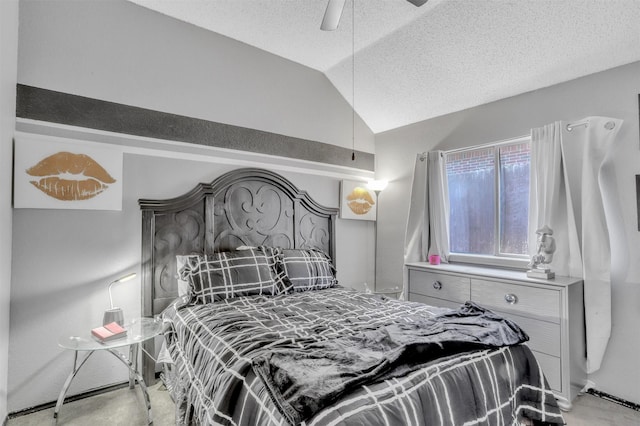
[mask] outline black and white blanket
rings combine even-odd
[[[242,297],[209,304],[169,308],[164,315],[171,326],[165,337],[174,365],[170,386],[178,408],[178,424],[276,425],[297,424],[321,425],[340,424],[395,425],[472,425],[517,424],[525,418],[553,424],[563,424],[562,416],[533,355],[523,342],[527,338],[517,326],[471,303],[457,311],[386,299],[341,288],[333,288],[273,297],[263,296]]]

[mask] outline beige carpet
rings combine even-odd
[[[579,395],[574,401],[573,409],[569,412],[562,414],[568,426],[636,426],[640,425],[640,412],[606,400],[589,394]]]
[[[147,414],[144,403],[144,397],[138,385],[133,390],[126,387],[98,395],[64,404],[60,410],[57,424],[61,426],[130,426],[147,424]],[[174,405],[168,393],[159,380],[155,385],[148,388],[151,403],[153,423],[156,426],[164,426],[175,425]],[[53,424],[53,417],[54,407],[33,413],[9,419],[7,426],[36,426]]]
[[[133,426],[146,424],[146,412],[141,391],[137,386],[134,390],[124,388],[65,404],[61,408],[57,425],[66,426]],[[563,414],[568,426],[640,426],[640,412],[622,406],[591,395],[586,394],[578,397],[574,402],[573,411]],[[154,426],[160,426],[175,425],[174,414],[174,404],[159,380],[155,385],[149,388]],[[53,408],[17,417],[9,420],[7,426],[37,426],[49,424],[53,424]]]

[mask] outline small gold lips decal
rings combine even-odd
[[[59,152],[43,159],[25,172],[31,176],[41,178],[29,182],[49,196],[64,201],[71,201],[86,200],[96,196],[108,188],[115,180],[106,170],[90,157],[84,154],[76,154],[68,152]]]
[[[348,201],[347,205],[354,214],[359,215],[363,215],[368,213],[371,209],[375,203],[370,194],[365,188],[357,187],[349,194],[346,197]]]

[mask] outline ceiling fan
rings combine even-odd
[[[337,29],[344,6],[346,0],[329,0],[327,6],[320,29],[326,31],[332,31]],[[405,0],[411,3],[417,7],[421,6],[429,0]]]

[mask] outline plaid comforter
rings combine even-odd
[[[391,325],[406,325],[450,311],[415,303],[395,301],[342,288],[333,288],[272,297],[266,296],[241,297],[208,304],[189,306],[172,305],[163,314],[169,325],[164,337],[173,362],[165,380],[177,405],[177,424],[274,425],[289,425],[252,366],[255,360],[276,350],[299,349],[356,336]],[[386,374],[352,389],[302,423],[310,425],[490,425],[517,424],[524,419],[563,424],[555,399],[531,351],[524,344],[493,349],[467,350],[411,366],[403,366],[402,374]]]

